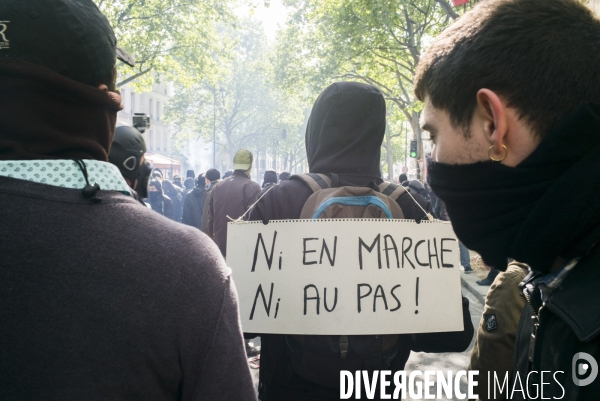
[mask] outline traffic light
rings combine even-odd
[[[417,158],[418,151],[417,150],[417,142],[416,140],[412,140],[410,144],[410,157],[413,158]]]

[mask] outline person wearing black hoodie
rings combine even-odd
[[[264,175],[262,189],[264,189],[267,187],[269,187],[278,183],[278,176],[276,171],[272,170],[267,170]]]
[[[169,196],[163,193],[162,185],[160,181],[155,179],[149,183],[148,188],[148,198],[151,208],[156,212],[170,219],[173,219],[173,203]]]
[[[320,95],[313,106],[306,130],[306,149],[310,173],[333,174],[339,175],[341,185],[376,187],[383,182],[380,171],[380,151],[385,129],[386,106],[382,93],[373,86],[352,82],[339,82],[328,87]],[[288,347],[289,343],[284,335],[262,334],[261,339],[261,358],[259,390],[259,397],[262,401],[273,400],[339,400],[339,381],[327,387],[312,382],[295,372]],[[473,336],[474,331],[469,312],[468,300],[463,297],[463,311],[464,331],[458,332],[398,335],[398,353],[388,369],[394,371],[403,370],[411,351],[434,352],[462,352],[467,348]],[[298,219],[305,202],[314,192],[305,183],[293,178],[271,188],[256,205],[251,214],[250,220],[261,220],[266,223],[270,220],[289,219]],[[406,218],[420,220],[426,216],[410,197],[402,196],[397,200]],[[246,338],[255,337],[256,333],[247,333]]]
[[[181,220],[183,209],[183,190],[179,186],[175,185],[169,180],[165,179],[162,183],[164,194],[168,196],[171,200],[173,204],[173,213],[171,218],[176,222],[180,222]]]
[[[209,235],[208,222],[208,208],[210,201],[212,190],[219,182],[221,177],[220,172],[216,169],[209,169],[206,173],[204,180],[206,185],[206,194],[201,222],[201,231]]]
[[[200,174],[196,180],[196,184],[191,192],[188,193],[185,197],[182,216],[182,223],[201,229],[201,225],[206,194],[204,174]]]
[[[188,177],[188,178],[185,179],[184,184],[185,189],[184,190],[184,202],[185,204],[185,199],[188,193],[189,194],[194,188],[196,183],[196,179]]]

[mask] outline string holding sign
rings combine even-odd
[[[251,211],[258,203],[271,189],[275,187],[275,185],[271,185],[267,190],[263,192],[259,198],[245,211],[243,215],[236,219],[231,218],[229,215],[226,216],[230,221],[234,223],[239,224],[248,223],[244,219]]]

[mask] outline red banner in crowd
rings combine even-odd
[[[471,0],[453,0],[453,3],[455,7],[462,5],[463,5],[469,2]]]

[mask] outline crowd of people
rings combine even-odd
[[[597,400],[600,393],[597,362],[600,358],[600,89],[600,20],[576,0],[484,0],[432,40],[417,66],[414,94],[423,102],[422,125],[434,143],[426,184],[401,175],[396,183],[383,181],[380,164],[387,113],[385,95],[375,86],[357,82],[335,82],[324,89],[313,104],[306,130],[307,173],[265,172],[262,185],[252,180],[253,153],[243,148],[234,153],[232,170],[222,174],[216,169],[169,179],[145,161],[146,144],[136,127],[116,127],[116,113],[123,108],[116,86],[116,59],[132,66],[134,59],[118,46],[112,28],[92,0],[0,1],[0,319],[0,400],[270,400],[274,401],[335,400],[340,398],[340,371],[403,371],[412,352],[446,353],[464,352],[475,338],[469,369],[479,371],[479,399],[543,399]],[[487,279],[491,285],[480,321],[472,321],[468,298],[462,297],[462,330],[431,333],[320,336],[244,333],[240,323],[237,292],[224,258],[238,247],[227,242],[227,223],[236,220],[264,221],[303,218],[308,200],[331,188],[378,197],[405,219],[420,221],[428,219],[450,220],[459,241],[464,274],[470,273],[469,248],[477,252],[492,270]],[[251,379],[245,340],[261,336],[258,389]],[[338,215],[372,216],[373,209],[360,204],[336,209]],[[490,373],[506,381],[497,395],[489,395]]]
[[[227,222],[239,218],[260,195],[261,191],[290,178],[291,174],[287,172],[278,173],[274,170],[267,170],[264,174],[262,187],[251,179],[251,170],[253,155],[249,150],[241,149],[234,155],[234,169],[225,172],[222,180],[219,170],[212,168],[196,176],[193,170],[188,170],[186,178],[182,186],[180,177],[176,175],[171,180],[164,178],[162,172],[157,169],[150,174],[149,170],[145,170],[153,177],[148,183],[147,188],[140,197],[141,203],[167,218],[196,228],[215,239],[225,257],[226,226]],[[127,156],[119,158],[115,156],[111,159],[111,163],[124,170],[121,160],[125,160]],[[121,129],[131,130],[131,127],[118,127],[117,132]],[[213,196],[213,190],[219,184],[219,188]],[[114,146],[111,154],[116,151]]]

